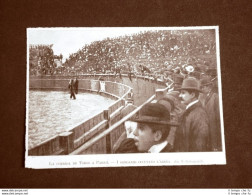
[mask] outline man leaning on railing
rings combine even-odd
[[[128,132],[127,138],[123,140],[115,151],[115,153],[151,153],[172,152],[172,146],[167,140],[171,126],[175,126],[179,125],[170,121],[170,113],[168,109],[164,105],[157,103],[149,103],[144,105],[137,116],[132,119],[133,122],[136,122],[136,128],[130,132]]]

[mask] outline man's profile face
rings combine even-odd
[[[138,125],[135,131],[134,132],[135,138],[135,143],[139,151],[143,152],[147,152],[155,143],[155,134],[149,126],[147,125],[142,124],[138,123]]]
[[[186,105],[188,105],[191,101],[192,103],[192,101],[194,97],[194,93],[191,93],[191,95],[188,91],[184,90],[181,90],[181,92],[179,96],[180,97],[182,98],[181,104],[182,103]]]

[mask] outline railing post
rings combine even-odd
[[[110,119],[110,117],[109,110],[107,109],[103,111],[104,115],[104,119],[109,121]]]
[[[121,106],[125,107],[126,103],[125,99],[122,99],[121,102],[122,105]]]
[[[106,146],[103,147],[106,147],[106,153],[111,153],[111,137],[109,133],[107,136],[106,134]],[[110,114],[108,109],[106,110],[104,110],[104,119],[107,120],[106,130],[107,129],[111,126],[110,118]]]
[[[111,150],[112,152],[111,147],[111,137],[109,133],[107,136],[106,134],[106,152],[107,154],[111,154]]]
[[[60,139],[60,147],[64,149],[64,154],[68,154],[74,150],[74,136],[73,132],[69,132],[71,131],[67,132],[64,132],[59,135]]]
[[[134,104],[133,93],[132,88],[129,93],[127,95],[127,102],[130,103]]]

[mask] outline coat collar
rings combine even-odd
[[[186,106],[186,109],[190,108],[192,105],[196,104],[199,100],[197,98],[196,100],[190,103]]]
[[[193,110],[198,107],[201,107],[202,105],[200,101],[198,101],[198,102],[194,104],[187,109],[185,111],[183,115],[187,115]]]
[[[165,148],[168,143],[168,141],[164,141],[164,142],[154,145],[150,148],[148,152],[151,153],[160,153],[160,151],[161,151]]]

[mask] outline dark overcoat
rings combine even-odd
[[[188,108],[183,114],[180,120],[180,125],[176,133],[174,146],[174,150],[177,152],[198,152],[209,151],[209,123],[208,116],[205,110],[200,102],[197,102],[197,103]]]
[[[135,144],[135,143],[134,139],[130,138],[127,138],[123,140],[115,151],[114,153],[142,153],[144,152],[139,152]],[[160,152],[160,153],[171,152],[172,152],[172,146],[168,143]]]
[[[222,147],[221,142],[221,134],[220,121],[219,102],[218,94],[212,91],[209,96],[206,97],[205,102],[205,109],[208,115],[209,119],[209,123],[210,141],[210,149],[213,151],[221,151]]]

